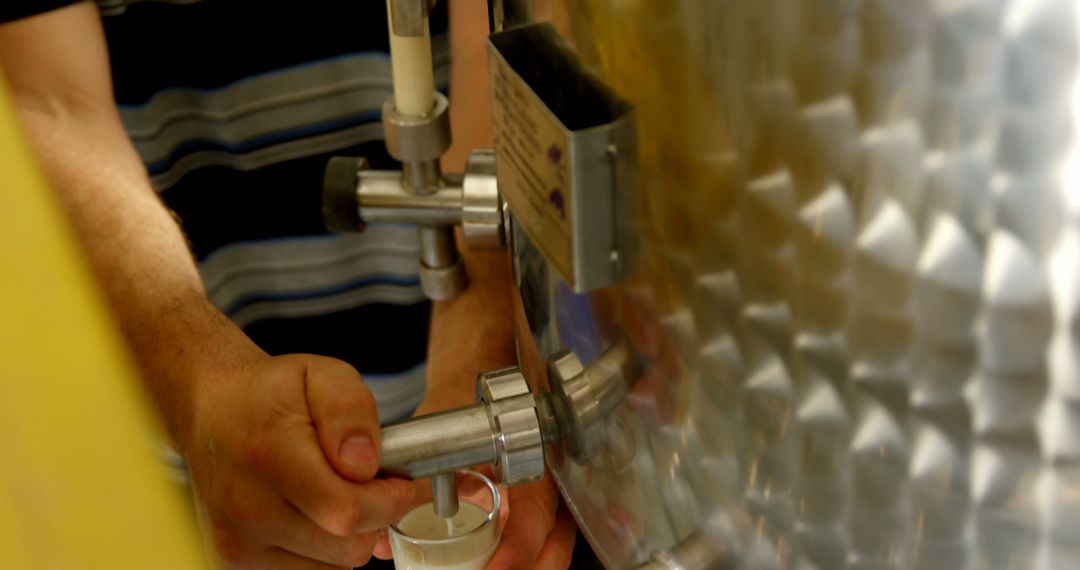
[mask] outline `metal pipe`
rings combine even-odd
[[[443,185],[434,192],[422,196],[409,192],[402,183],[402,173],[395,171],[365,171],[360,173],[358,189],[359,216],[366,223],[401,223],[421,225],[452,225],[460,223],[462,219],[462,186],[450,180],[444,181]]]
[[[419,228],[421,262],[428,268],[439,268],[453,266],[457,261],[457,252],[455,247],[453,231],[451,227],[441,226],[443,227],[423,227]]]
[[[403,175],[408,189],[414,193],[420,195],[426,195],[437,191],[441,185],[441,171],[438,160],[407,161],[403,162]]]
[[[625,340],[620,340],[607,349],[592,363],[585,368],[573,352],[567,351],[554,356],[549,362],[549,378],[553,387],[552,411],[560,427],[561,435],[567,439],[571,453],[576,461],[583,464],[603,448],[605,419],[623,402],[632,382],[638,377],[638,364],[633,352]]]
[[[448,472],[437,475],[432,478],[432,483],[433,505],[435,513],[442,518],[450,518],[457,514],[459,507],[458,496],[455,472]]]
[[[550,394],[545,392],[535,395],[536,407],[536,411],[541,432],[541,438],[544,443],[559,443],[564,436],[563,429],[559,422]]]
[[[380,466],[384,474],[408,478],[422,478],[483,464],[493,464],[497,462],[496,436],[497,430],[486,403],[481,403],[468,407],[419,417],[387,426],[382,430],[381,459]]]

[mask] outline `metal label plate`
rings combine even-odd
[[[611,284],[622,278],[635,256],[635,235],[625,227],[626,208],[635,202],[637,149],[633,109],[587,69],[550,24],[542,23],[512,29],[490,36],[489,51],[498,189],[514,214],[552,266],[575,291],[586,291]]]
[[[565,153],[570,144],[569,133],[548,111],[542,102],[496,51],[491,58],[493,121],[495,128],[496,171],[500,189],[515,215],[524,220],[529,220],[529,229],[547,259],[569,280],[572,276],[572,202],[569,198],[572,191]]]

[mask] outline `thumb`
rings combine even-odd
[[[305,381],[307,402],[323,453],[336,472],[344,478],[356,482],[364,482],[374,478],[379,466],[380,426],[375,400],[357,372],[345,362],[324,357],[312,357],[307,364]]]

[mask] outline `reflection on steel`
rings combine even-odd
[[[601,423],[608,436],[596,454],[580,465],[569,446],[551,449],[549,464],[592,546],[610,568],[1080,568],[1080,112],[1080,5],[1073,0],[684,0],[663,2],[569,1],[576,50],[635,108],[641,170],[636,225],[642,231],[640,272],[617,285],[582,295],[565,286],[515,227],[512,231],[518,285],[540,360],[568,350],[586,367],[618,339],[628,340],[642,371],[625,383],[625,397]],[[713,530],[723,518],[723,549],[690,561],[679,557]]]

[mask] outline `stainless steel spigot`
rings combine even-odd
[[[419,226],[421,248],[419,270],[422,288],[429,298],[437,300],[452,298],[466,286],[466,276],[453,238],[453,226],[461,224],[466,245],[475,249],[500,249],[505,246],[503,203],[497,188],[493,152],[479,149],[470,155],[464,174],[442,176],[436,165],[434,178],[430,180],[420,171],[370,171],[367,161],[361,158],[335,157],[328,164],[324,180],[323,209],[325,223],[331,231],[351,232],[362,231],[367,223],[407,223]],[[439,153],[419,127],[414,126],[396,131],[388,129],[387,145],[394,152],[404,152],[413,156],[428,156]],[[416,192],[416,185],[430,183],[423,192]]]
[[[467,287],[467,275],[456,244],[453,225],[459,223],[466,225],[466,235],[477,234],[469,226],[478,224],[482,243],[500,243],[501,237],[491,238],[492,227],[497,235],[501,226],[501,202],[495,189],[493,157],[478,158],[473,172],[490,171],[491,181],[478,181],[466,171],[466,177],[443,176],[439,160],[451,145],[448,99],[434,89],[427,21],[433,0],[388,0],[390,41],[395,96],[383,104],[382,119],[387,152],[402,163],[402,171],[360,175],[367,168],[364,161],[332,159],[326,172],[324,196],[324,216],[328,229],[335,231],[359,231],[366,222],[381,221],[410,223],[418,225],[420,284],[427,297],[436,301],[453,298]],[[366,206],[354,193],[368,195]],[[481,196],[479,201],[471,194],[474,188]],[[358,211],[367,207],[366,216]]]
[[[383,120],[388,153],[403,163],[403,171],[371,171],[365,159],[334,157],[328,164],[324,180],[324,220],[331,231],[362,231],[366,224],[380,222],[416,224],[419,228],[420,255],[419,272],[422,289],[433,300],[449,299],[461,292],[467,284],[465,270],[454,240],[453,226],[461,224],[467,246],[479,249],[499,249],[505,246],[503,206],[496,182],[494,153],[488,150],[477,150],[471,154],[463,175],[443,175],[437,159],[450,145],[448,102],[445,96],[436,93],[434,109],[430,115],[418,117],[400,115],[389,100],[383,107]]]
[[[582,366],[578,358],[568,353],[557,355],[550,365],[551,392],[532,393],[522,372],[516,367],[480,374],[477,387],[480,402],[471,406],[419,417],[384,427],[382,433],[381,469],[384,474],[409,478],[433,477],[433,500],[436,512],[449,517],[457,510],[453,474],[456,470],[486,464],[494,465],[495,477],[507,487],[538,481],[543,477],[545,466],[544,444],[568,444],[576,461],[587,461],[604,447],[602,426],[608,415],[622,400],[629,384],[636,377],[637,363],[629,346],[622,342],[612,346],[590,365]]]
[[[542,404],[531,393],[523,375],[516,367],[482,374],[478,380],[481,402],[471,406],[419,417],[383,427],[381,467],[386,474],[416,479],[433,476],[483,464],[494,465],[497,479],[509,486],[540,480],[543,475],[543,433],[552,431],[541,429],[537,406]]]
[[[449,104],[445,96],[436,92],[434,109],[428,114],[421,116],[409,116],[399,113],[392,101],[387,101],[381,110],[387,149],[390,155],[402,162],[402,189],[418,199],[436,194],[444,183],[438,159],[450,147]],[[456,248],[452,226],[430,222],[419,226],[420,248],[420,279],[422,288],[429,298],[439,300],[453,298],[465,288],[467,280],[461,258]]]
[[[381,468],[387,474],[412,478],[432,477],[433,504],[437,515],[448,518],[458,511],[455,470],[483,464],[494,465],[496,478],[508,487],[540,480],[544,475],[543,432],[541,418],[551,416],[537,413],[538,400],[530,392],[524,377],[516,367],[480,374],[478,381],[481,402],[473,406],[421,417],[385,427],[382,432]]]

